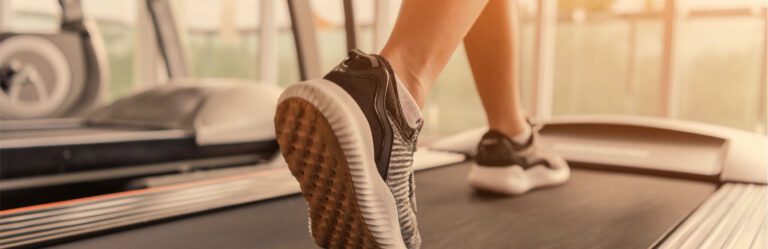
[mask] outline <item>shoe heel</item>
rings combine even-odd
[[[405,248],[400,229],[394,197],[384,181],[379,175],[373,157],[373,144],[367,120],[352,97],[334,83],[326,80],[315,80],[296,84],[286,89],[280,98],[275,118],[275,126],[278,143],[291,172],[300,184],[302,195],[308,203],[312,235],[319,246],[329,248]]]
[[[350,248],[354,247],[371,248],[376,248],[376,243],[374,238],[366,227],[355,197],[353,185],[347,162],[337,137],[333,132],[327,120],[317,108],[305,100],[298,98],[292,98],[284,101],[279,105],[276,117],[277,137],[283,155],[288,163],[288,168],[300,184],[302,194],[309,206],[309,216],[311,220],[311,232],[315,241],[319,246],[327,248]]]

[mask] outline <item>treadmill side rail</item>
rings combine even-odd
[[[84,121],[80,118],[61,118],[59,119],[32,119],[10,120],[3,120],[0,124],[0,133],[19,130],[38,130],[53,129],[72,128],[81,127]]]
[[[0,144],[0,150],[11,149],[19,149],[37,147],[70,146],[75,145],[100,144],[124,142],[163,140],[174,139],[180,139],[193,136],[188,131],[171,129],[165,130],[131,130],[123,131],[115,129],[113,132],[96,132],[92,133],[55,136],[33,137],[6,139],[2,139],[2,144]]]
[[[726,184],[710,197],[676,229],[653,248],[667,249],[678,248],[765,248],[756,245],[756,242],[765,241],[768,236],[764,231],[760,231],[761,227],[765,229],[766,219],[766,185],[742,184]]]

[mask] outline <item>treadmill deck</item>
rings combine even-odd
[[[563,186],[539,190],[517,197],[506,197],[474,192],[466,183],[465,179],[471,161],[460,164],[422,171],[416,174],[417,183],[418,219],[423,240],[423,248],[648,248],[683,220],[717,188],[713,183],[661,177],[579,169],[572,170],[572,179]],[[53,248],[313,248],[314,244],[307,231],[305,202],[297,194],[287,197],[264,201],[127,229],[57,245]]]

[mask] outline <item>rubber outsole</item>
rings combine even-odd
[[[319,110],[308,102],[298,98],[293,98],[285,101],[278,106],[278,117],[276,125],[279,131],[277,139],[292,175],[299,181],[302,195],[309,205],[309,216],[311,220],[311,231],[316,243],[320,246],[327,248],[377,248],[375,240],[364,223],[361,212],[355,197],[354,188],[346,159],[343,154],[341,147],[328,122]]]
[[[326,248],[405,248],[400,231],[395,202],[390,190],[379,175],[373,157],[372,140],[366,119],[350,96],[342,89],[331,82],[323,80],[300,83],[286,89],[279,102],[275,118],[277,140],[289,169],[300,185],[302,195],[308,204],[311,235],[319,246]]]
[[[516,165],[501,167],[493,167],[481,166],[476,164],[471,166],[468,178],[469,183],[473,188],[481,190],[510,195],[519,195],[536,188],[558,185],[564,183],[570,177],[570,171],[568,167],[556,169],[549,168],[545,166],[536,166],[524,171],[521,166]]]

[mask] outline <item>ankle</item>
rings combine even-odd
[[[400,82],[405,87],[416,102],[420,109],[423,109],[426,93],[426,88],[423,79],[413,70],[409,69],[401,58],[403,58],[395,54],[382,51],[381,55],[388,61]]]
[[[512,122],[506,122],[492,123],[489,128],[493,130],[496,130],[502,133],[517,143],[521,144],[526,143],[532,134],[532,130],[530,126],[524,121],[516,121]]]
[[[425,99],[425,90],[424,85],[420,83],[419,79],[415,77],[403,77],[399,75],[395,69],[396,74],[399,78],[404,87],[405,87],[416,102],[419,108],[423,110]]]

